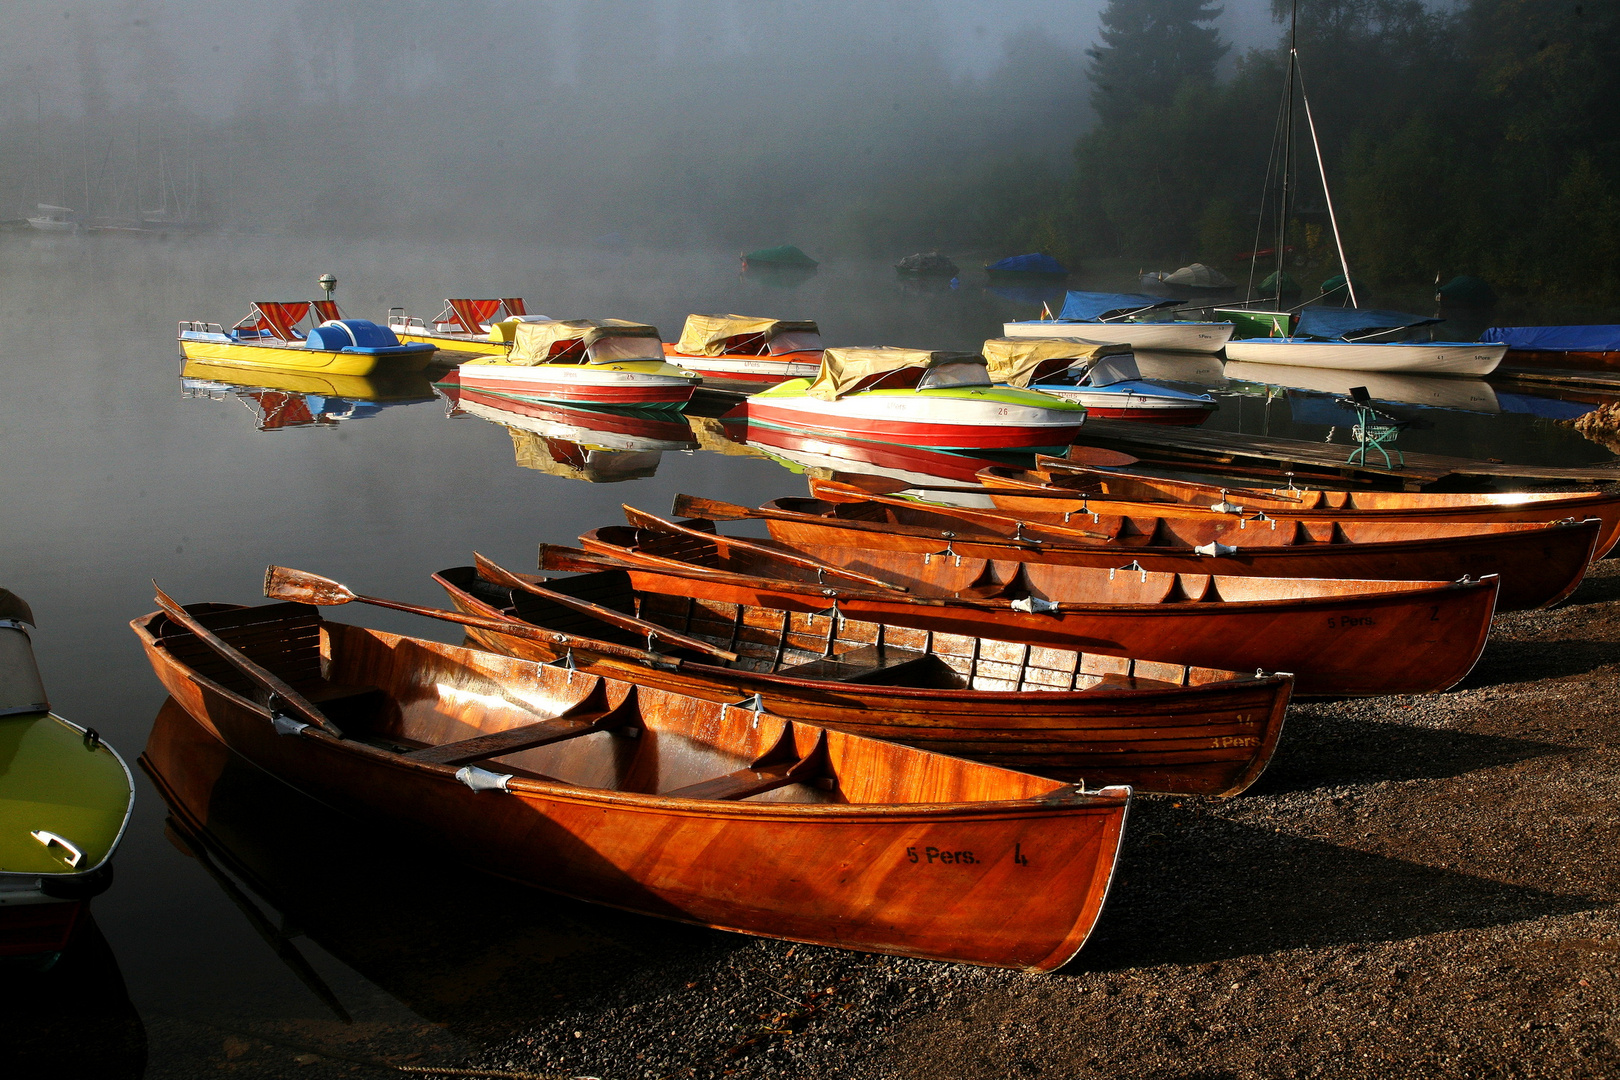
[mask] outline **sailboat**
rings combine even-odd
[[[1308,97],[1305,91],[1297,47],[1297,0],[1290,35],[1286,88],[1279,123],[1283,143],[1276,240],[1277,270],[1269,279],[1281,294],[1286,275],[1287,221],[1290,208],[1290,175],[1293,161],[1294,99],[1296,84],[1304,112],[1350,307],[1308,306],[1299,311],[1259,311],[1246,307],[1216,310],[1216,314],[1231,318],[1238,328],[1224,353],[1229,360],[1343,370],[1477,376],[1491,374],[1506,353],[1505,343],[1402,340],[1410,330],[1442,321],[1436,318],[1393,311],[1361,308],[1347,263]]]

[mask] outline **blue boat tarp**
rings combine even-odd
[[[1620,350],[1620,325],[1573,325],[1567,326],[1511,327],[1494,327],[1487,329],[1481,337],[1481,341],[1506,343],[1512,350],[1535,351],[1599,352]]]
[[[1016,273],[1062,275],[1068,275],[1068,269],[1056,259],[1048,255],[1037,253],[1009,257],[985,266],[986,271],[994,273]]]
[[[1354,339],[1385,331],[1439,323],[1442,319],[1397,311],[1377,309],[1345,308],[1314,305],[1303,308],[1299,317],[1294,336],[1327,340]]]
[[[1179,305],[1182,301],[1172,298],[1142,294],[1121,294],[1068,291],[1059,318],[1066,321],[1097,321],[1108,317],[1126,314],[1142,310]]]

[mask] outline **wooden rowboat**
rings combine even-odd
[[[635,524],[596,529],[581,537],[582,553],[542,544],[541,570],[623,568],[637,589],[797,611],[821,612],[942,632],[1232,670],[1286,670],[1296,675],[1296,693],[1322,695],[1417,693],[1445,689],[1467,675],[1483,649],[1493,612],[1498,578],[1461,582],[1338,581],[1178,574],[1127,569],[1112,570],[841,547],[792,550],[772,542],[753,542],[715,535],[709,522],[698,528],[676,525],[626,507]],[[590,562],[591,553],[615,562]]]
[[[1315,520],[1265,516],[1260,521],[1232,515],[1153,516],[1149,505],[1033,497],[1016,506],[982,510],[865,494],[855,489],[812,478],[811,489],[820,500],[777,499],[757,512],[769,518],[772,537],[787,543],[827,543],[930,552],[946,546],[963,555],[1109,568],[1132,562],[1151,571],[1250,576],[1444,581],[1496,573],[1502,577],[1498,611],[1545,607],[1569,595],[1584,578],[1601,522],[1513,523],[1400,522]],[[728,506],[687,499],[676,505],[692,508],[694,517]],[[1120,506],[1149,508],[1146,514],[1110,512]]]
[[[448,845],[480,869],[570,896],[659,917],[780,938],[895,954],[1041,971],[1056,969],[1078,951],[1100,912],[1116,860],[1130,794],[1126,787],[1089,792],[1057,782],[572,670],[324,621],[306,604],[181,609],[160,595],[165,609],[132,623],[161,682],[186,711],[237,753],[297,788],[339,809],[391,820]]]
[[[1052,490],[1085,492],[1109,498],[1207,508],[1220,503],[1239,505],[1246,511],[1301,518],[1479,522],[1549,522],[1566,519],[1600,518],[1603,522],[1595,553],[1597,559],[1606,556],[1620,539],[1620,492],[1579,492],[1424,493],[1373,491],[1333,491],[1315,488],[1273,489],[1225,486],[1100,469],[1043,454],[1037,457],[1035,474]],[[986,479],[1001,479],[1013,474],[997,473]]]
[[[1250,785],[1268,764],[1280,734],[1293,679],[1285,675],[1260,676],[1008,643],[824,615],[635,590],[626,571],[611,570],[546,581],[543,588],[667,627],[741,654],[732,663],[673,646],[666,663],[646,663],[582,646],[577,639],[595,637],[625,648],[642,645],[643,637],[594,615],[488,577],[468,565],[434,575],[460,612],[489,619],[516,620],[574,635],[574,647],[474,628],[468,635],[481,646],[528,659],[556,661],[569,655],[580,670],[725,703],[756,695],[763,708],[786,718],[1064,780],[1176,793],[1234,795]],[[518,577],[493,568],[496,579]]]

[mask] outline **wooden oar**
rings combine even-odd
[[[906,588],[885,580],[838,567],[810,558],[781,551],[756,543],[694,529],[671,522],[625,504],[623,508],[629,523],[635,527],[690,536],[796,566],[802,569],[814,570],[820,575],[831,576],[890,591],[907,592]]]
[[[989,543],[1037,549],[1047,546],[1044,541],[996,534],[956,536],[946,535],[939,529],[923,526],[871,521],[761,508],[752,508],[678,493],[671,512],[677,516],[721,520],[778,520],[797,522],[823,523],[856,532],[951,539],[969,543]],[[1063,536],[1108,541],[1114,539],[1112,535],[1043,522],[1027,523],[1010,514],[972,508],[969,512],[988,521],[1002,524],[1011,531],[1028,525]],[[877,505],[930,510],[930,506],[909,500],[887,498],[873,495],[868,501]]]
[[[264,589],[265,597],[322,606],[331,606],[357,602],[424,616],[516,637],[644,663],[679,664],[679,659],[598,640],[585,638],[530,625],[493,620],[430,607],[425,607],[356,594],[346,586],[325,577],[289,568],[272,565],[267,568]]]
[[[188,630],[200,641],[233,666],[270,696],[265,704],[274,714],[278,703],[299,716],[304,721],[337,738],[343,738],[342,731],[301,694],[280,678],[247,657],[244,653],[215,634],[164,593],[154,582],[155,598],[167,617]]]
[[[660,625],[637,618],[607,607],[579,599],[526,580],[474,551],[476,571],[485,579],[509,588],[518,589],[598,619],[608,624],[729,662],[737,662],[739,655],[705,641],[677,633]]]

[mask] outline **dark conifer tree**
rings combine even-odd
[[[1205,25],[1219,18],[1224,9],[1204,0],[1112,0],[1101,14],[1100,43],[1088,50],[1093,105],[1104,124],[1127,121],[1146,107],[1166,107],[1187,83],[1213,84],[1216,64],[1228,50],[1215,28]]]

